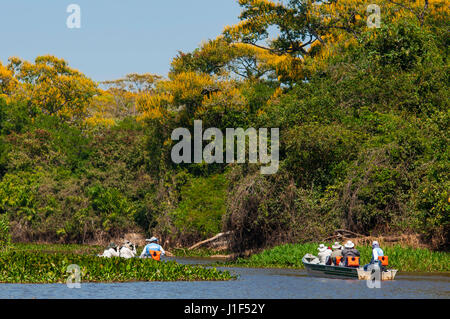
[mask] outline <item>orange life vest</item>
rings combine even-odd
[[[378,258],[381,262],[383,267],[384,266],[388,266],[388,256],[379,256]]]
[[[152,258],[153,259],[157,261],[160,261],[161,256],[161,252],[159,251],[149,250],[149,252]]]
[[[347,257],[347,266],[350,267],[359,267],[359,261],[360,257]]]
[[[336,256],[336,265],[339,265],[343,257],[341,256]]]

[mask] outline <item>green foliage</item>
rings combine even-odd
[[[286,147],[287,157],[286,164],[290,170],[298,173],[299,183],[308,184],[313,183],[317,185],[325,186],[330,184],[343,173],[343,163],[353,160],[356,156],[361,139],[360,133],[351,131],[340,125],[321,125],[317,123],[312,123],[307,125],[295,127],[288,133]]]
[[[8,215],[4,214],[0,215],[0,252],[6,250],[8,250],[11,243],[11,236],[9,226],[9,220]]]
[[[371,59],[373,59],[383,67],[389,66],[405,70],[409,70],[418,64],[424,63],[432,51],[437,49],[433,40],[433,35],[422,28],[414,21],[406,20],[396,24],[384,24],[381,28],[376,30],[376,34],[369,38],[362,40],[365,49]]]
[[[79,266],[81,271],[81,282],[117,282],[140,281],[204,281],[229,280],[236,279],[228,272],[223,272],[213,268],[205,268],[197,266],[182,265],[175,262],[158,262],[151,259],[144,259],[102,258],[94,256],[67,254],[52,254],[32,252],[14,251],[0,254],[0,283],[66,283],[69,276],[66,269],[70,265],[75,264]]]
[[[221,230],[222,217],[226,211],[226,194],[228,183],[225,175],[213,175],[207,178],[198,177],[189,179],[185,185],[181,189],[180,195],[181,199],[176,210],[172,214],[173,222],[181,237],[186,237],[190,239],[205,239],[219,233]]]
[[[43,173],[39,170],[35,172],[20,172],[17,174],[6,174],[0,183],[0,213],[8,213],[15,217],[21,217],[30,222],[36,221],[37,213],[37,194],[40,184],[40,180],[43,175]]]
[[[103,230],[110,231],[130,223],[134,221],[134,215],[136,210],[133,204],[129,202],[125,196],[117,189],[105,188],[101,186],[94,186],[87,190],[90,199],[91,205],[95,215],[100,216]]]

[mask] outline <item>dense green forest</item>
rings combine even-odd
[[[132,232],[160,235],[169,246],[189,245],[223,231],[234,231],[230,249],[234,251],[272,246],[283,243],[308,242],[329,236],[336,229],[345,229],[366,235],[408,233],[421,235],[425,244],[436,249],[449,249],[450,207],[449,123],[448,6],[444,1],[406,1],[403,6],[390,1],[376,1],[382,10],[380,28],[367,27],[367,1],[335,1],[319,4],[315,1],[290,0],[284,4],[266,0],[239,0],[242,7],[241,24],[225,28],[223,34],[202,44],[192,52],[181,52],[174,58],[168,78],[147,74],[131,74],[119,80],[95,83],[62,60],[52,56],[38,57],[33,63],[14,58],[4,65],[0,63],[0,233],[9,232],[14,241],[39,241],[77,243],[104,241]],[[193,120],[202,120],[204,128],[280,128],[280,169],[275,175],[261,175],[258,164],[175,164],[171,159],[171,132],[178,127],[193,128]],[[273,27],[278,30],[277,37],[269,41]]]

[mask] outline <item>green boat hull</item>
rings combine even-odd
[[[358,273],[357,268],[345,267],[326,265],[316,264],[312,264],[304,263],[306,269],[308,273],[312,276],[331,278],[344,279],[358,279]]]

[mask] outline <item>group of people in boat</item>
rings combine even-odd
[[[359,267],[360,253],[355,247],[355,244],[349,240],[343,247],[339,242],[335,242],[330,248],[322,244],[318,247],[319,253],[318,252],[319,264],[338,266],[349,267]],[[383,257],[384,253],[379,244],[378,241],[373,241],[372,246],[372,257],[370,263],[365,265],[363,270],[367,270],[369,266],[374,264],[378,264],[380,268],[383,266],[382,262],[379,257]]]
[[[118,246],[113,242],[111,242],[101,255],[97,255],[100,257],[110,258],[115,257],[119,257],[128,259],[137,257],[136,245],[127,240],[126,240],[122,246]],[[139,258],[151,258],[159,260],[160,256],[165,255],[165,251],[159,243],[159,239],[157,237],[153,237],[145,241],[149,243],[143,248],[141,255],[140,253]]]

